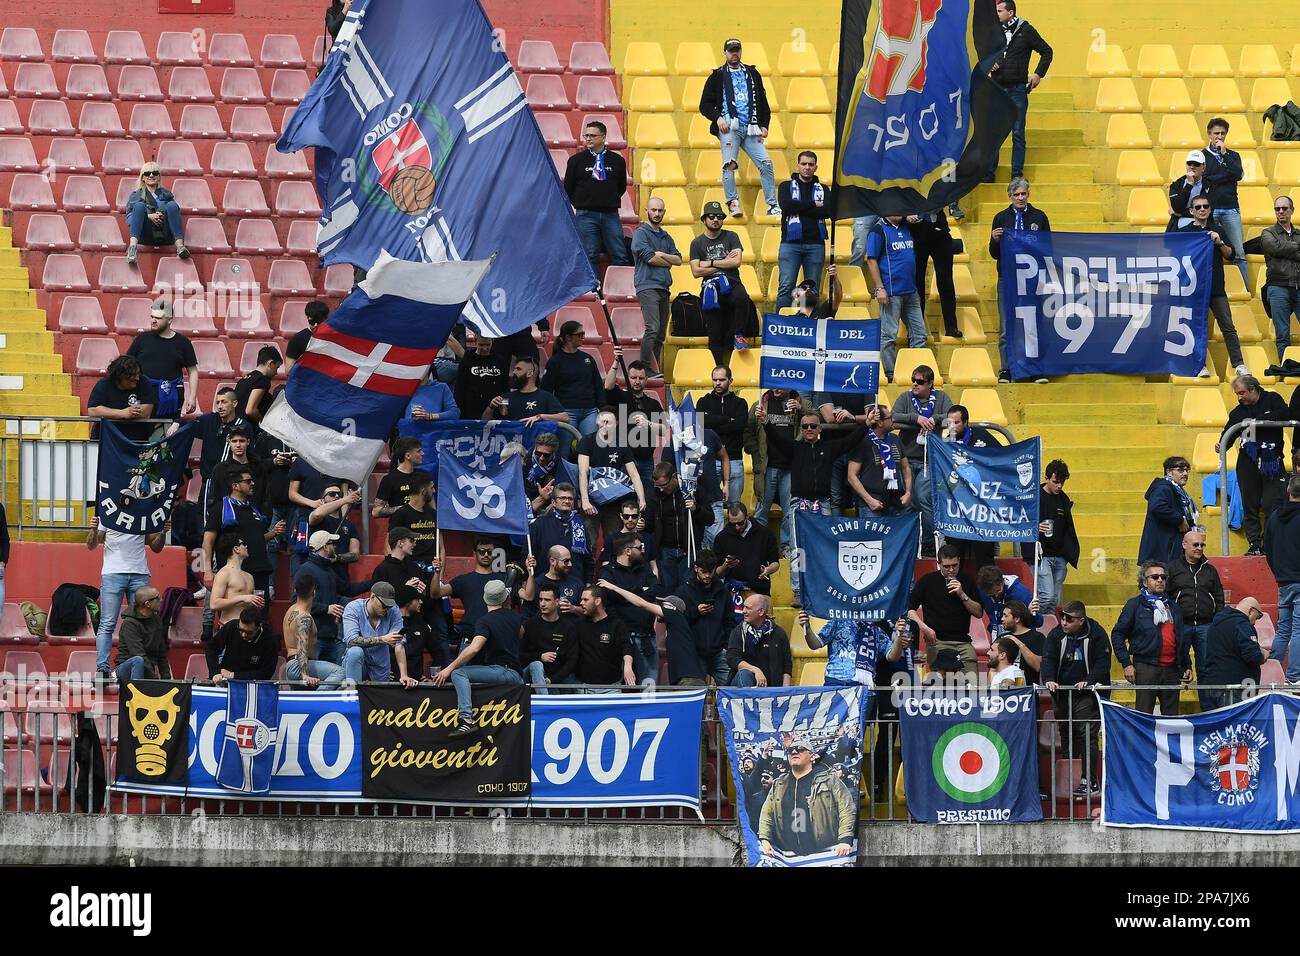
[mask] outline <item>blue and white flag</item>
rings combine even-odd
[[[284,153],[315,146],[316,185],[324,209],[317,240],[322,264],[352,263],[368,269],[386,252],[401,260],[432,262],[495,259],[482,293],[469,296],[463,317],[487,336],[498,337],[525,328],[596,286],[596,280],[576,230],[574,216],[521,87],[478,0],[355,0],[328,60],[291,119],[276,147]]]
[[[787,388],[809,394],[813,392],[838,392],[875,394],[878,390],[881,336],[879,320],[816,319],[801,315],[780,315],[766,314],[760,359],[760,385],[765,388]]]
[[[286,443],[318,471],[361,485],[366,481],[410,399],[427,374],[463,306],[488,269],[488,262],[458,262],[433,265],[400,261],[385,257],[313,334],[304,355],[292,366],[285,389],[276,397],[261,427]]]
[[[466,466],[461,458],[445,449],[440,454],[438,463],[437,508],[439,527],[446,530],[472,531],[484,534],[522,535],[527,533],[529,512],[521,469],[517,458],[499,459],[494,467],[479,470]]]
[[[99,527],[127,534],[154,534],[160,532],[170,515],[187,463],[197,426],[192,422],[184,424],[171,436],[158,442],[138,443],[124,437],[115,422],[105,421],[99,431],[96,507]]]
[[[225,726],[216,776],[217,783],[226,789],[248,794],[265,794],[271,790],[271,781],[279,734],[279,688],[275,682],[231,680],[228,685]]]
[[[867,695],[866,687],[854,686],[831,688],[772,687],[747,689],[719,688],[716,703],[723,725],[737,798],[737,812],[749,866],[856,866],[858,813],[863,754],[863,724]]]
[[[1025,542],[1037,540],[1039,532],[1039,477],[1041,470],[1041,442],[1037,437],[1003,447],[978,448],[943,441],[932,434],[926,444],[935,531],[949,537],[970,540]]]
[[[694,497],[698,488],[703,458],[706,450],[703,440],[703,423],[695,410],[693,397],[689,393],[680,405],[674,403],[671,387],[667,392],[673,454],[683,496],[687,498]]]
[[[1105,743],[1103,762],[1102,822],[1109,826],[1174,828],[1234,832],[1300,832],[1300,796],[1296,795],[1300,778],[1300,703],[1292,696],[1272,691],[1236,705],[1176,718],[1157,718],[1102,700],[1102,720]]]
[[[831,517],[799,509],[794,514],[797,547],[794,568],[799,577],[803,605],[810,615],[830,619],[894,620],[907,613],[907,603],[913,581],[920,528],[920,513],[910,511],[894,516]]]
[[[909,813],[918,821],[934,823],[1004,823],[1042,820],[1039,792],[1036,720],[1037,695],[1033,688],[980,692],[938,687],[898,690],[902,696],[898,708],[902,741],[905,792]]]
[[[1013,379],[1085,373],[1198,375],[1205,363],[1208,340],[1208,311],[1213,272],[1214,247],[1206,235],[1191,233],[1133,234],[1049,233],[1015,230],[1003,232],[1000,245],[999,299],[1007,335],[1008,360]]]

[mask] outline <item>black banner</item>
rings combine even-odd
[[[491,801],[495,798],[528,796],[531,777],[531,722],[529,689],[522,686],[475,685],[472,697],[477,730],[464,735],[452,735],[457,719],[456,696],[453,687],[386,688],[358,686],[362,755],[362,793],[365,798],[438,802]]]
[[[188,782],[188,756],[191,686],[187,683],[142,680],[123,683],[119,698],[119,735],[116,766],[116,779],[122,781],[186,786]]]

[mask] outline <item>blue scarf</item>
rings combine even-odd
[[[786,232],[786,242],[803,242],[803,223],[801,214],[795,213],[785,216]],[[823,207],[825,200],[825,190],[822,183],[818,180],[813,182],[812,189],[813,202],[819,207]],[[801,202],[801,188],[799,175],[797,173],[792,176],[790,184],[790,195],[793,202]],[[825,221],[819,218],[818,223],[820,237],[823,241],[827,239],[827,231]]]
[[[592,171],[592,179],[599,181],[606,181],[607,175],[605,161],[605,149],[599,153],[595,153],[595,162]]]
[[[729,293],[731,288],[730,281],[724,272],[703,279],[701,290],[701,310],[717,310],[721,308],[720,298]]]
[[[723,115],[739,119],[736,112],[733,82],[731,76],[731,68],[725,65],[721,68],[724,105]],[[747,90],[747,99],[750,116],[746,118],[752,123],[756,121],[757,109],[753,77],[747,66],[741,63],[741,69],[744,73]]]
[[[757,628],[753,627],[746,622],[742,623],[742,630],[745,654],[752,654],[757,649],[764,639],[770,636],[773,630],[773,620],[769,617]]]
[[[184,386],[184,377],[179,377],[174,380],[147,378],[157,388],[158,401],[154,409],[153,417],[161,418],[174,417],[180,410],[180,396]]]
[[[561,524],[567,523],[571,530],[571,540],[570,549],[574,554],[585,555],[590,553],[585,525],[576,507],[568,513],[567,517],[558,511],[553,509],[553,513]]]
[[[1199,513],[1189,495],[1168,476],[1164,476],[1174,489],[1179,499],[1185,517],[1189,526],[1194,526],[1198,523]]]
[[[888,438],[882,438],[877,436],[874,431],[868,431],[867,435],[875,447],[881,462],[882,474],[888,489],[897,491],[898,485],[897,470]]]
[[[265,523],[266,519],[250,501],[240,501],[229,496],[223,497],[221,525],[222,529],[238,525],[237,508],[247,508],[259,522]]]
[[[936,402],[935,392],[932,390],[927,404],[923,406],[918,400],[914,394],[909,393],[909,397],[919,417],[932,418],[934,413]]]
[[[1255,463],[1262,477],[1269,479],[1279,479],[1283,473],[1281,458],[1281,442],[1275,441],[1242,442],[1241,451]]]
[[[1140,591],[1140,595],[1146,604],[1153,610],[1155,624],[1158,626],[1164,623],[1172,621],[1169,600],[1167,595],[1152,595],[1144,585]]]
[[[549,468],[534,460],[527,476],[527,482],[534,484],[542,484],[545,480],[549,480],[555,478],[558,465],[558,458],[552,458],[550,467]]]
[[[1024,231],[1024,211],[1019,209],[1013,209],[1015,216],[1015,223],[1012,231]]]

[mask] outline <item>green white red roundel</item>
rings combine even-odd
[[[984,724],[973,722],[965,722],[952,727],[943,734],[935,744],[932,759],[933,772],[940,787],[953,799],[966,803],[983,802],[998,793],[1004,785],[1010,772],[1010,759],[1008,749],[1002,736]]]

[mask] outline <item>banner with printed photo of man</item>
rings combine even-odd
[[[933,437],[926,444],[931,485],[934,530],[947,537],[969,540],[1025,542],[1037,540],[1039,532],[1039,476],[1041,472],[1041,441],[1036,437],[1004,447],[979,448],[941,441]]]
[[[867,697],[864,686],[828,688],[778,687],[718,690],[717,706],[723,725],[737,797],[737,815],[749,867],[808,866],[855,866],[863,751],[863,723]]]

